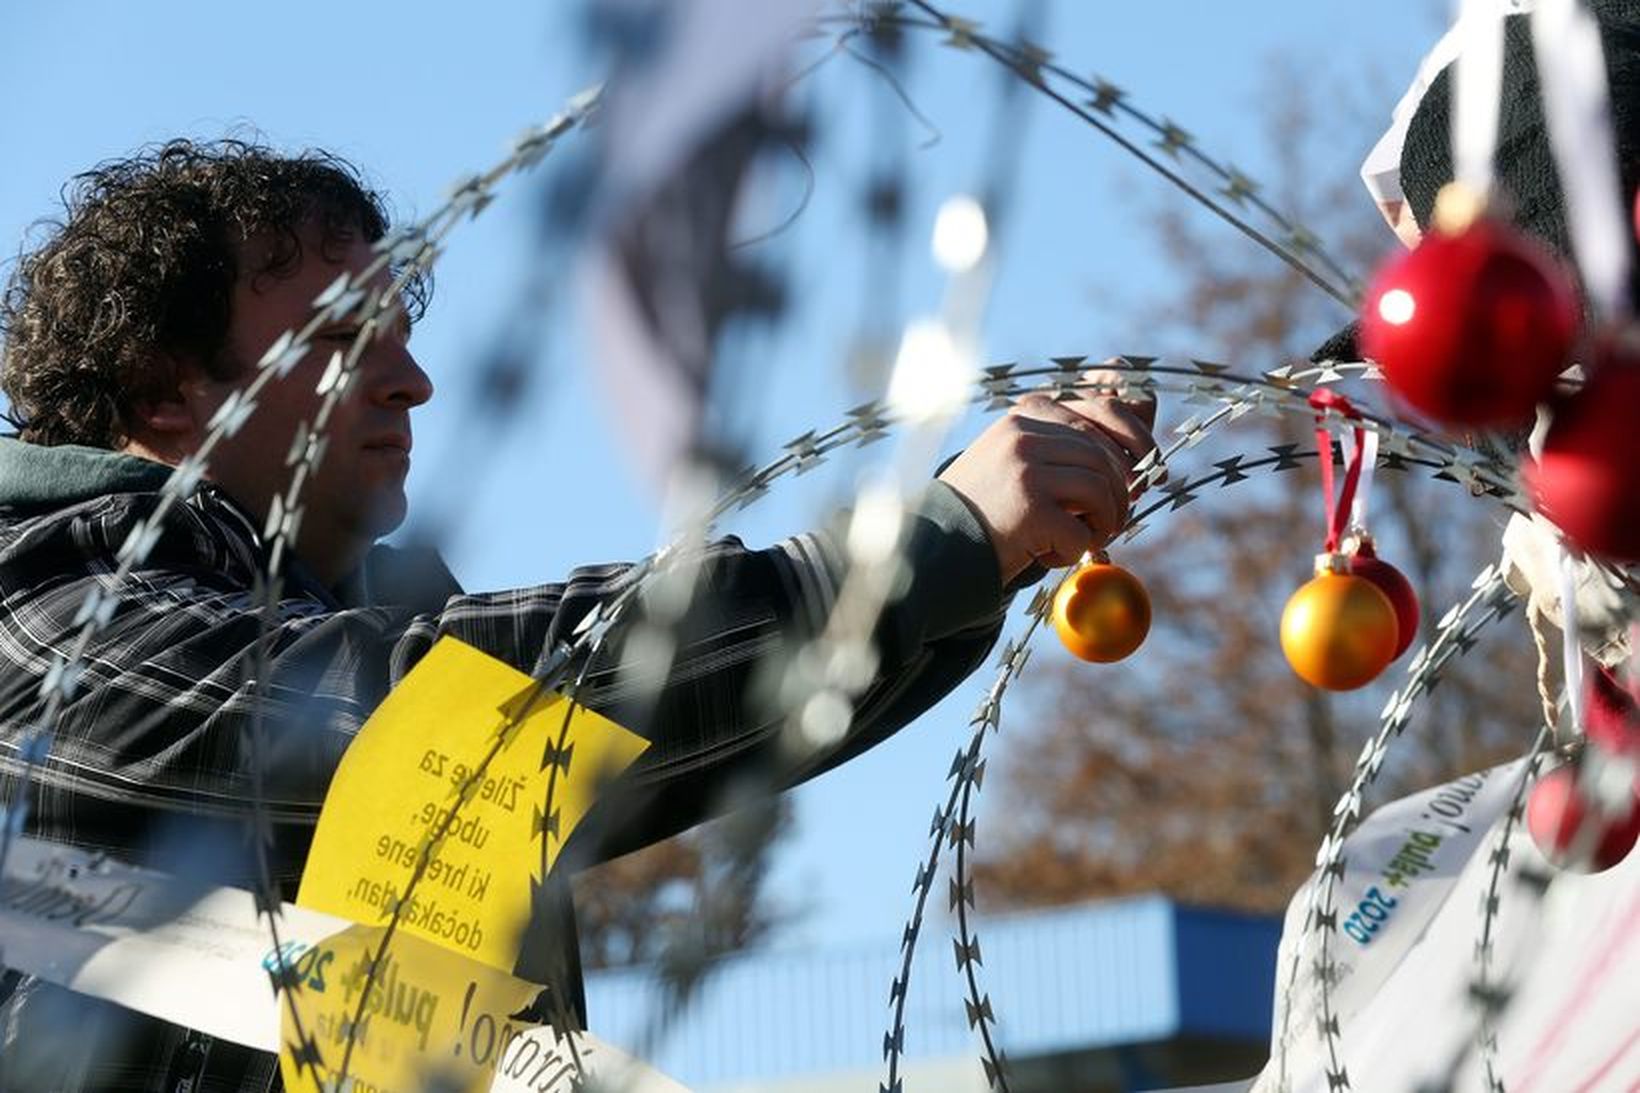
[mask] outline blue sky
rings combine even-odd
[[[176,134],[209,137],[251,125],[279,146],[321,145],[354,159],[407,217],[431,210],[454,179],[499,157],[511,138],[599,75],[581,47],[579,4],[322,4],[104,3],[5,5],[0,18],[0,254],[10,258],[30,221],[51,213],[62,181],[97,161]],[[419,416],[413,503],[427,505],[427,491],[459,482],[462,531],[448,546],[455,572],[472,589],[548,581],[578,563],[636,557],[654,547],[659,531],[653,496],[623,459],[612,407],[593,381],[566,279],[549,278],[556,300],[534,382],[507,430],[475,418],[466,398],[472,368],[514,309],[520,274],[532,261],[570,268],[570,255],[538,252],[532,226],[540,189],[515,178],[483,217],[457,231],[438,270],[436,299],[413,344],[441,393]],[[1150,112],[1174,118],[1205,145],[1258,176],[1260,91],[1275,59],[1292,61],[1319,97],[1384,86],[1383,119],[1433,37],[1439,7],[1414,1],[1364,5],[1325,0],[1152,0],[1145,4],[1058,0],[1040,37],[1069,67],[1116,81]],[[1019,180],[985,339],[992,360],[1146,350],[1115,337],[1129,328],[1089,301],[1111,291],[1136,297],[1163,287],[1169,274],[1133,221],[1172,195],[1095,133],[1038,98],[1026,96]],[[833,424],[861,398],[841,370],[858,320],[864,234],[852,206],[872,144],[868,108],[882,92],[877,79],[855,61],[836,58],[809,85],[818,128],[813,199],[794,228],[769,245],[769,257],[785,265],[796,310],[781,330],[741,342],[760,459],[803,430]],[[810,912],[782,943],[867,941],[897,935],[944,775],[988,670],[895,740],[797,793],[799,834],[778,852],[775,891]],[[934,147],[908,152],[913,181],[901,319],[938,307],[939,285],[924,243],[937,201],[981,178],[997,72],[980,58],[939,48],[917,38],[908,92],[942,135]],[[735,521],[731,529],[758,546],[820,519],[863,463],[804,478]],[[1010,4],[953,1],[950,9],[1005,28]],[[788,164],[774,192],[796,202],[802,175]],[[1370,141],[1336,147],[1344,162],[1358,163]],[[747,212],[749,223],[783,212],[775,201]]]

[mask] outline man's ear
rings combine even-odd
[[[197,389],[202,378],[198,369],[166,355],[158,363],[172,379],[169,389],[157,391],[139,400],[133,405],[129,447],[168,462],[178,461],[196,449],[201,440],[200,395]]]
[[[138,420],[136,424],[141,432],[159,438],[180,438],[195,431],[194,417],[190,406],[178,394],[160,399],[140,403],[133,409]]]

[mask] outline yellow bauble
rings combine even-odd
[[[1281,646],[1296,674],[1314,686],[1335,691],[1358,689],[1378,676],[1393,659],[1397,650],[1399,627],[1393,604],[1373,582],[1362,577],[1325,570],[1295,592],[1284,609],[1280,630]]]
[[[1105,663],[1121,660],[1137,649],[1147,636],[1151,619],[1150,601],[1144,586],[1130,571],[1110,563],[1094,561],[1083,564],[1061,584],[1054,598],[1052,616],[1053,625],[1061,641],[1072,654],[1086,661]]]

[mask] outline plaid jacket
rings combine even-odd
[[[828,532],[807,533],[755,552],[728,538],[709,549],[696,606],[680,625],[678,653],[660,700],[640,708],[618,670],[619,642],[591,668],[582,693],[585,702],[650,739],[652,747],[581,823],[563,860],[587,865],[665,838],[704,820],[732,781],[788,786],[857,754],[906,724],[979,665],[997,635],[1006,603],[986,535],[961,499],[936,482],[913,525],[910,588],[878,625],[879,677],[858,703],[852,729],[836,748],[796,766],[775,747],[780,717],[754,700],[756,673],[825,620],[843,572],[843,555]],[[253,786],[247,747],[261,621],[252,590],[265,563],[257,523],[208,483],[166,517],[153,552],[121,588],[118,609],[88,649],[75,696],[55,721],[51,749],[28,786],[31,833],[139,863],[245,887],[254,883],[243,836]],[[630,566],[577,568],[566,582],[481,594],[463,594],[440,563],[377,547],[359,580],[331,591],[294,566],[266,643],[270,683],[255,696],[266,716],[262,796],[275,829],[274,872],[292,893],[330,775],[347,743],[387,692],[442,635],[452,635],[528,672],[596,605],[624,587]],[[19,748],[41,711],[40,682],[78,630],[75,616],[90,589],[109,583],[121,543],[156,508],[168,468],[112,453],[0,439],[0,771],[16,801]],[[0,1073],[15,1089],[267,1089],[277,1082],[271,1057],[207,1039],[9,972],[0,984]],[[572,940],[552,965],[530,969],[581,1005],[579,967]],[[560,937],[573,939],[573,918],[560,885]]]

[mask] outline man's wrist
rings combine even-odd
[[[941,486],[961,503],[972,518],[974,524],[993,555],[1001,588],[1005,588],[1034,560],[1025,556],[1015,557],[1004,545],[1004,539],[997,532],[978,505],[962,490],[948,482],[938,479],[930,487]]]
[[[924,605],[939,630],[956,630],[995,616],[1008,592],[1002,565],[991,530],[972,504],[954,487],[938,478],[930,483],[915,513],[917,524],[907,545],[909,560],[918,577],[913,592],[924,597]]]

